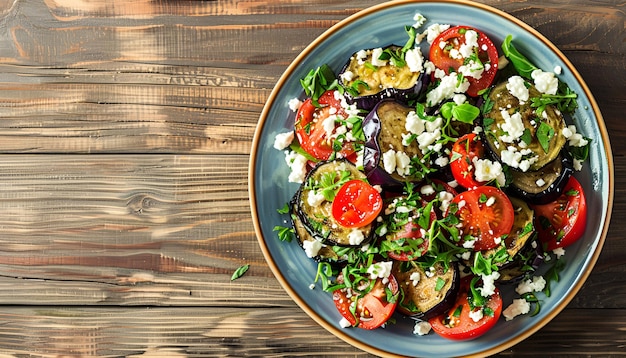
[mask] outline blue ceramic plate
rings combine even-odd
[[[608,137],[599,109],[588,88],[574,67],[556,47],[534,29],[508,14],[481,4],[457,1],[394,1],[370,8],[353,15],[329,29],[305,49],[288,68],[273,90],[261,115],[255,135],[250,160],[249,187],[253,220],[260,245],[270,267],[284,288],[299,306],[324,328],[351,344],[371,353],[392,356],[460,356],[493,354],[512,346],[534,333],[557,315],[577,293],[588,276],[599,255],[608,228],[613,196],[613,166]],[[558,283],[552,285],[552,296],[544,299],[540,313],[532,318],[526,314],[506,323],[502,317],[497,326],[485,335],[475,340],[460,342],[446,340],[433,333],[425,336],[412,335],[414,322],[397,314],[397,324],[371,331],[339,327],[340,316],[332,301],[331,295],[318,288],[312,290],[308,287],[314,280],[317,264],[308,258],[296,242],[286,243],[279,241],[273,229],[276,225],[285,225],[287,217],[276,212],[292,197],[299,185],[287,182],[289,169],[285,163],[283,153],[273,148],[274,136],[293,128],[294,113],[289,110],[287,102],[294,97],[303,97],[299,81],[312,69],[324,64],[330,65],[337,73],[353,52],[361,49],[396,44],[404,44],[406,40],[405,25],[412,25],[415,13],[422,13],[428,20],[422,29],[432,23],[469,25],[482,30],[500,47],[501,41],[509,34],[513,34],[515,46],[536,65],[546,71],[552,71],[558,65],[564,70],[560,76],[579,96],[579,108],[574,116],[579,132],[593,140],[589,161],[581,172],[576,174],[586,190],[589,212],[587,231],[581,240],[566,249],[567,265]],[[514,296],[513,288],[502,287],[505,308]]]

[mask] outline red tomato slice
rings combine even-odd
[[[399,291],[399,287],[397,281],[393,275],[388,276],[389,281],[385,286],[381,278],[377,279],[372,289],[362,297],[357,299],[355,293],[351,292],[349,299],[347,293],[348,289],[341,289],[333,291],[333,300],[340,314],[353,326],[369,330],[376,329],[386,322],[394,312],[397,305],[397,299],[393,302],[389,303],[386,288],[390,290],[393,295],[397,295]],[[351,304],[356,298],[357,300],[356,310],[354,314],[350,311]],[[343,282],[341,274],[337,279],[338,282]]]
[[[339,116],[346,119],[348,116],[342,107],[339,99],[335,98],[334,91],[327,91],[317,100],[321,107],[314,106],[310,98],[304,101],[297,113],[296,117],[295,126],[296,136],[301,147],[308,153],[317,159],[322,160],[328,160],[334,152],[332,140],[328,138],[326,131],[323,127],[323,121],[330,116]],[[341,156],[352,160],[356,158],[354,146],[350,143],[344,143],[340,152]]]
[[[560,247],[565,247],[577,241],[585,232],[587,221],[587,208],[586,201],[583,189],[580,183],[572,175],[564,188],[563,193],[553,202],[541,205],[531,205],[535,212],[535,224],[538,234],[539,239],[543,242],[547,244],[547,250],[553,250]]]
[[[382,209],[383,203],[380,193],[373,187],[364,181],[356,179],[347,182],[339,189],[333,201],[332,208],[332,214],[339,224],[347,228],[361,227],[369,224],[378,216]]]
[[[469,278],[465,278],[461,283],[461,287],[457,296],[457,300],[451,309],[442,315],[433,318],[429,320],[433,330],[442,337],[453,340],[467,340],[476,338],[484,334],[492,328],[497,322],[501,314],[503,304],[501,296],[497,288],[493,295],[489,297],[484,307],[490,308],[494,315],[483,314],[483,317],[476,322],[470,315],[471,309],[468,299],[470,295],[469,290]]]
[[[478,95],[478,92],[490,86],[494,79],[497,71],[499,55],[497,49],[491,40],[482,32],[474,28],[466,26],[456,26],[443,31],[433,42],[430,49],[429,57],[431,62],[437,67],[449,74],[451,70],[457,71],[459,67],[465,63],[466,58],[455,58],[451,57],[450,52],[452,49],[459,50],[466,40],[465,35],[469,29],[476,31],[478,35],[477,44],[478,44],[477,53],[478,58],[485,68],[480,79],[469,76],[466,77],[470,84],[467,94],[474,97]]]
[[[473,162],[474,158],[484,158],[484,146],[475,133],[469,133],[457,139],[452,148],[450,166],[453,176],[458,184],[466,188],[472,188],[486,184],[484,182],[480,182],[475,179],[475,171]]]
[[[459,226],[461,238],[470,235],[476,238],[473,250],[477,251],[482,251],[494,248],[499,245],[498,240],[502,235],[509,234],[512,228],[514,221],[514,210],[511,202],[505,193],[501,190],[495,187],[489,186],[480,186],[461,193],[454,198],[451,203],[457,203],[458,209],[453,215],[457,216],[460,222]],[[447,214],[450,215],[450,208]],[[466,241],[462,239],[461,242]]]

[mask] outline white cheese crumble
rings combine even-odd
[[[395,172],[396,168],[396,154],[394,150],[392,149],[387,150],[389,151],[384,152],[382,156],[383,162],[383,167],[387,173],[391,174]]]
[[[419,47],[417,47],[406,51],[405,56],[405,60],[411,72],[416,73],[422,72],[424,69],[423,64],[424,66],[424,58]]]
[[[287,148],[290,145],[294,138],[294,134],[293,130],[288,132],[280,133],[275,136],[273,147],[278,150],[282,150]]]
[[[298,111],[302,104],[302,100],[301,102],[298,98],[292,98],[292,99],[288,101],[288,105],[291,111],[295,112]]]
[[[577,129],[574,125],[570,125],[564,128],[563,127],[562,133],[567,140],[568,138],[568,144],[571,146],[580,147],[584,146],[588,144],[588,141],[579,133],[577,133]]]
[[[464,76],[460,82],[456,72],[451,72],[451,73],[442,77],[439,85],[427,93],[426,98],[429,106],[434,106],[446,99],[451,99],[457,93],[465,93],[469,87],[471,85]]]
[[[558,87],[558,79],[556,78],[554,73],[550,72],[545,72],[539,69],[532,71],[531,76],[534,80],[535,88],[542,93],[553,95],[557,93]]]
[[[421,336],[426,335],[430,332],[431,328],[430,322],[426,321],[419,321],[415,323],[414,327],[413,334]]]
[[[478,309],[476,310],[470,311],[469,316],[474,322],[476,322],[480,321],[483,317],[483,311],[482,309]]]
[[[426,18],[420,13],[416,13],[413,18],[413,19],[415,22],[413,25],[413,27],[417,29],[418,28],[422,26],[426,21]]]
[[[433,42],[437,37],[440,33],[450,28],[450,24],[440,24],[436,23],[431,25],[426,29],[427,37],[427,43],[432,44]]]
[[[367,273],[370,274],[370,279],[374,280],[379,278],[383,279],[383,283],[387,283],[392,269],[393,261],[386,261],[382,262],[378,262],[371,265],[367,268]]]
[[[405,129],[409,132],[415,134],[421,134],[425,129],[425,125],[423,120],[419,118],[415,111],[410,111],[407,115],[406,119],[405,120]]]
[[[539,292],[545,288],[546,282],[543,276],[536,276],[531,279],[528,279],[519,283],[515,290],[519,294],[521,295],[526,293]]]
[[[511,115],[506,109],[501,111],[501,115],[504,119],[504,123],[502,123],[501,128],[506,134],[501,135],[500,138],[503,142],[508,143],[512,143],[516,141],[523,135],[525,128],[522,118],[521,113],[517,112]]]
[[[310,190],[307,195],[307,202],[309,206],[314,207],[318,206],[324,202],[325,200],[324,194],[315,190]]]
[[[497,179],[504,175],[501,164],[497,161],[492,161],[488,159],[481,159],[477,157],[472,160],[474,167],[474,174],[476,181],[481,182],[487,182],[492,180]]]
[[[513,76],[508,79],[506,86],[510,93],[517,98],[520,102],[524,102],[528,101],[529,97],[529,92],[524,83],[525,83],[524,79],[520,76]]]
[[[312,258],[318,255],[319,251],[322,247],[322,243],[320,241],[316,240],[306,240],[302,242],[302,246],[307,256],[307,257]]]
[[[348,235],[348,237],[350,245],[357,245],[361,244],[364,240],[365,238],[362,232],[356,228],[354,228]]]
[[[297,183],[301,183],[304,181],[307,171],[307,167],[308,159],[304,156],[300,154],[293,151],[285,151],[286,155],[285,160],[291,171],[288,177],[289,182]]]
[[[530,305],[525,299],[519,298],[521,299],[514,299],[511,305],[508,306],[502,313],[506,320],[506,321],[510,321],[515,317],[522,314],[527,314],[530,310]]]
[[[410,279],[413,286],[417,286],[420,280],[420,273],[416,271],[416,272],[411,273],[410,277],[408,278]]]
[[[345,317],[340,320],[339,325],[343,328],[347,328],[352,326],[350,322],[349,322]]]
[[[565,254],[565,250],[561,247],[552,250],[553,254],[555,254],[557,258],[558,259],[559,259]]]
[[[486,297],[488,297],[494,294],[496,289],[495,282],[500,276],[500,273],[497,271],[493,271],[491,274],[487,275],[481,274],[481,277],[483,281],[483,286],[476,289],[480,291],[481,296]]]
[[[371,64],[378,67],[384,66],[387,64],[387,60],[380,60],[379,58],[383,52],[383,48],[376,48],[372,50],[371,57]]]

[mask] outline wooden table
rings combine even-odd
[[[253,133],[266,98],[285,68],[306,45],[339,20],[380,1],[276,1],[230,0],[218,1],[0,0],[0,255],[0,355],[9,357],[156,356],[170,357],[199,356],[369,356],[323,330],[290,300],[265,263],[254,234],[247,193],[248,161]],[[570,0],[547,4],[542,0],[506,2],[482,1],[514,15],[539,30],[566,54],[586,80],[601,107],[613,144],[617,183],[613,219],[601,258],[580,293],[558,317],[526,341],[500,354],[504,356],[626,355],[626,220],[626,189],[619,184],[626,174],[624,7],[622,2]],[[251,266],[243,278],[230,282],[232,271],[244,263]]]

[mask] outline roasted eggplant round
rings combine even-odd
[[[404,101],[417,98],[428,85],[429,78],[423,71],[413,72],[405,62],[400,68],[395,61],[387,60],[380,60],[379,58],[383,52],[392,53],[397,53],[401,50],[401,46],[391,45],[384,48],[376,48],[358,51],[353,54],[344,66],[339,75],[339,84],[348,89],[344,94],[348,103],[355,104],[359,109],[370,110],[383,99],[392,98]]]
[[[296,193],[291,206],[293,215],[297,216],[307,233],[314,239],[326,245],[353,246],[360,246],[368,242],[372,237],[374,232],[373,223],[357,228],[347,228],[338,223],[332,213],[332,202],[322,194],[329,185],[340,186],[340,182],[346,182],[353,179],[366,179],[365,175],[353,164],[346,159],[322,162],[315,166],[308,174],[300,188]]]
[[[566,139],[562,132],[566,125],[565,121],[561,113],[553,105],[547,105],[541,115],[538,115],[536,109],[531,106],[531,99],[541,95],[537,89],[532,85],[528,88],[529,99],[523,102],[509,92],[506,81],[499,84],[490,91],[489,98],[494,106],[484,115],[482,123],[484,141],[493,157],[508,166],[523,171],[536,171],[556,159],[566,143]]]
[[[559,197],[573,172],[573,161],[571,156],[565,148],[557,158],[540,169],[536,171],[532,171],[522,172],[514,170],[511,171],[512,181],[507,191],[512,195],[519,197],[532,204],[545,204],[554,200]]]
[[[418,168],[415,164],[417,160],[421,162],[423,156],[418,144],[415,139],[405,146],[402,133],[407,133],[406,124],[409,113],[414,112],[412,108],[394,100],[383,100],[368,114],[363,123],[363,129],[365,137],[365,142],[363,158],[364,164],[364,170],[370,183],[388,187],[402,187],[405,182],[423,180],[425,175],[421,170],[421,165],[428,166],[423,162]]]
[[[459,287],[459,271],[456,263],[452,262],[446,270],[442,264],[438,263],[430,270],[427,272],[418,264],[410,262],[403,262],[395,261],[393,265],[392,272],[399,284],[401,292],[401,299],[398,304],[397,309],[402,313],[416,319],[427,320],[440,314],[449,309],[454,304]]]

